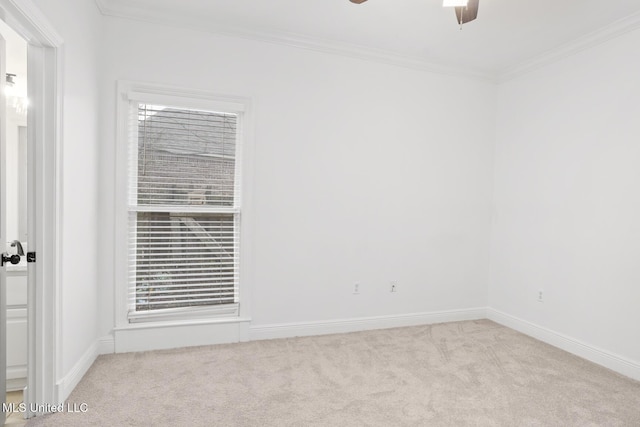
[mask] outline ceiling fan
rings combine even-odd
[[[457,20],[457,22],[461,25],[474,20],[477,18],[479,5],[479,0],[443,0],[443,7],[454,7]],[[366,2],[368,0],[350,0],[352,3],[359,4]]]

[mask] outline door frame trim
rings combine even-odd
[[[37,251],[37,262],[29,264],[29,275],[36,280],[29,280],[28,299],[29,336],[28,341],[28,384],[25,402],[36,403],[39,409],[58,404],[67,396],[58,396],[56,383],[57,374],[60,370],[62,341],[60,328],[61,274],[61,243],[59,237],[62,231],[62,143],[63,40],[32,0],[0,0],[0,17],[29,43],[28,73],[30,108],[28,118],[28,138],[31,151],[35,156],[29,177],[36,187],[29,195],[29,228],[30,240],[29,250]],[[44,411],[38,410],[26,416],[41,415]]]

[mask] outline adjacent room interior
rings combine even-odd
[[[6,212],[4,218],[7,238],[6,249],[12,252],[21,253],[28,249],[27,244],[27,114],[28,107],[27,86],[27,43],[3,21],[0,20],[0,36],[4,39],[6,64],[5,69],[5,122],[5,147],[4,154],[5,158],[3,178],[6,184]],[[6,303],[2,308],[6,313],[6,349],[6,382],[7,402],[22,403],[22,391],[27,384],[27,278],[26,257],[21,257],[19,263],[6,265],[6,286],[3,290]],[[11,414],[10,421],[21,419],[21,414]]]
[[[53,274],[38,275],[45,289],[34,301],[45,309],[37,320],[43,351],[25,375],[38,375],[34,416],[52,412],[50,405],[71,402],[65,413],[32,418],[28,425],[84,425],[97,414],[127,424],[204,425],[215,412],[223,425],[404,425],[640,424],[640,191],[640,4],[634,0],[541,1],[471,0],[465,6],[439,0],[323,0],[252,2],[188,0],[27,0],[22,4],[0,0],[1,18],[32,46],[52,49],[41,57],[55,65],[55,89],[40,91],[53,110],[50,151],[39,165],[54,178],[53,192],[39,192],[56,232],[38,243],[15,231]],[[50,38],[36,44],[20,22],[31,22]],[[195,390],[189,408],[174,407],[186,390]],[[162,411],[144,405],[164,396]],[[111,407],[94,395],[113,396]],[[7,355],[23,344],[7,343]],[[38,128],[22,137],[38,138]]]

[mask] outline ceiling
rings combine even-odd
[[[478,19],[459,28],[453,10],[442,8],[442,0],[371,0],[359,5],[342,0],[96,0],[103,13],[188,26],[217,33],[303,44],[371,56],[403,58],[407,62],[437,65],[488,76],[499,76],[545,54],[567,49],[567,44],[591,42],[640,27],[640,0],[480,0]]]

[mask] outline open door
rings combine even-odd
[[[7,347],[6,342],[6,295],[6,276],[5,259],[10,257],[5,253],[7,241],[6,230],[6,143],[5,139],[6,129],[6,110],[5,87],[6,63],[5,59],[6,55],[6,47],[4,38],[0,35],[0,251],[1,255],[0,278],[0,398],[2,406],[2,415],[0,419],[0,425],[4,425],[9,409],[6,404],[6,374],[7,368],[6,351]]]

